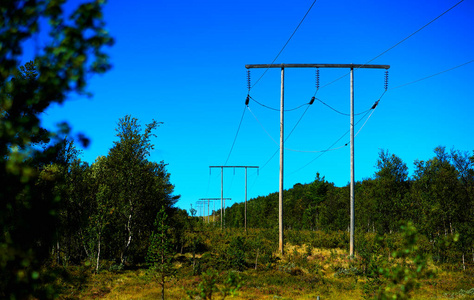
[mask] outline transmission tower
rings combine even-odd
[[[355,185],[354,180],[354,124],[354,69],[368,68],[369,69],[383,69],[387,70],[391,67],[387,65],[358,64],[251,64],[244,66],[248,69],[257,68],[263,68],[267,69],[272,68],[281,68],[281,92],[280,115],[280,165],[279,188],[279,250],[282,255],[284,254],[283,202],[283,180],[284,174],[283,170],[284,164],[284,72],[285,68],[346,68],[350,69],[350,175],[351,179],[350,188],[350,256],[352,257],[354,253],[354,189]]]
[[[224,201],[223,194],[223,169],[226,168],[235,168],[245,168],[245,222],[244,220],[245,226],[245,230],[247,230],[247,211],[246,207],[247,203],[247,169],[250,168],[257,168],[257,172],[259,167],[257,166],[209,166],[210,170],[213,168],[220,168],[221,170],[221,221],[221,229],[223,229],[223,218],[225,218],[225,210],[224,213],[224,217],[223,214],[223,199]]]

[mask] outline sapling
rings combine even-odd
[[[167,214],[163,205],[161,209],[157,214],[154,225],[155,225],[155,230],[152,234],[150,240],[150,246],[149,244],[146,260],[149,266],[151,273],[158,278],[158,281],[162,288],[162,295],[161,299],[165,300],[165,283],[177,272],[173,266],[174,250],[173,244],[171,242],[171,235],[169,232],[170,227],[167,223]]]

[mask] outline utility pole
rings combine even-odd
[[[351,76],[350,81],[350,111],[350,130],[351,134],[350,167],[351,180],[350,191],[350,214],[351,218],[350,223],[350,256],[354,256],[354,184],[354,177],[355,172],[354,167],[354,82],[353,71],[360,68],[369,69],[389,69],[390,65],[357,64],[356,64],[251,64],[244,66],[248,69],[255,68],[263,68],[267,69],[272,68],[281,68],[281,92],[280,115],[280,172],[279,207],[279,250],[282,255],[284,254],[283,248],[284,244],[283,236],[283,192],[284,142],[283,138],[284,128],[284,68],[349,68]]]
[[[196,205],[199,210],[200,211],[198,211],[203,220],[203,224],[205,221],[205,209],[206,201],[202,201],[206,199],[198,199],[200,200],[196,202]],[[208,218],[209,220],[209,217]]]
[[[284,119],[284,66],[282,63],[281,68],[281,86],[280,121],[280,161],[279,184],[279,249],[281,254],[284,255],[284,237],[283,214],[283,208],[284,178]]]
[[[355,174],[354,151],[354,70],[351,66],[350,73],[350,247],[349,252],[351,259],[354,255],[354,244],[355,212]]]
[[[210,201],[217,201],[222,199],[220,198],[201,198],[198,200],[207,201],[208,209],[208,223],[210,222],[209,219],[210,214],[210,210],[209,205]],[[225,198],[222,200],[232,200],[232,198]],[[215,216],[214,214],[214,220],[213,220],[215,223]]]
[[[245,168],[245,223],[245,230],[247,230],[246,224],[247,214],[247,208],[246,210],[247,202],[247,168],[256,168],[258,173],[258,166],[210,166],[209,169],[216,168],[221,168],[221,230],[223,227],[223,203],[225,204],[223,196],[223,169],[226,168],[234,168],[234,172],[236,168]],[[225,217],[225,210],[224,212],[224,219]]]

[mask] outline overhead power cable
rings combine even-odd
[[[288,175],[291,175],[303,169],[318,159],[327,152],[328,152],[340,149],[345,147],[350,143],[347,143],[342,146],[334,148],[332,148],[350,132],[350,130],[347,130],[344,134],[327,148],[325,150],[315,151],[312,152],[319,152],[320,154],[309,162],[298,169],[294,171],[290,174]],[[372,111],[362,126],[358,131],[356,135],[357,136],[370,118],[371,117],[382,98],[385,94],[385,90],[380,97],[374,104],[370,110],[366,112],[366,114],[359,119],[355,124],[355,125],[359,124],[369,113],[371,109]],[[287,150],[292,151],[291,149],[288,149],[284,148]],[[303,151],[299,151],[297,152],[301,152]],[[306,151],[304,152],[308,152],[310,151]]]
[[[276,61],[285,48],[288,44],[299,28],[302,24],[305,19],[313,7],[317,0],[314,0],[313,2],[293,32],[284,45],[278,53],[271,63],[272,64]],[[252,88],[259,82],[266,73],[267,72],[269,68],[268,67],[251,87]]]
[[[331,151],[343,148],[343,147],[347,146],[348,143],[341,147],[333,148],[331,147],[333,146],[338,142],[351,131],[349,130],[340,137],[342,138],[340,138],[328,148],[324,150],[300,150],[288,148],[285,147],[284,149],[290,151],[294,152],[313,153],[318,153]],[[366,111],[365,115],[360,118],[355,124],[356,125],[364,119],[372,109],[368,109],[370,110]],[[375,103],[373,107],[377,106],[375,105]],[[375,102],[378,103],[378,102],[379,101]],[[357,135],[359,133],[358,131]]]
[[[274,108],[266,105],[262,103],[261,103],[253,98],[253,97],[250,96],[248,97],[256,103],[268,109],[276,111],[278,111],[279,113],[280,109],[278,108]],[[292,111],[296,110],[306,105],[309,105],[309,103],[305,103],[293,108],[284,110],[285,112]]]
[[[471,60],[469,61],[459,65],[442,71],[425,77],[419,79],[403,84],[397,86],[389,89],[390,90],[396,89],[407,86],[408,85],[416,83],[433,77],[439,75],[453,70],[471,63],[474,62],[474,60]]]
[[[298,125],[308,110],[310,106],[309,104],[294,126],[288,135],[285,139],[285,143],[287,141]],[[273,159],[273,157],[278,153],[279,149],[278,147],[276,150],[270,158],[259,168],[262,169]]]
[[[371,109],[372,111],[369,116],[364,123],[359,129],[355,135],[356,138],[357,136],[364,127],[375,111],[375,109],[378,105],[382,98],[385,94],[387,91],[386,89],[379,98],[374,104]]]
[[[338,110],[321,100],[317,98],[314,98],[318,101],[332,110],[339,114],[346,116],[350,116],[350,114],[346,113],[344,113]],[[369,109],[359,113],[354,114],[355,116],[364,114],[369,111],[370,111],[370,107]]]
[[[395,44],[379,54],[362,65],[366,65],[387,53],[388,52],[401,44],[421,31],[446,14],[464,1],[465,0],[461,0],[455,4],[433,19],[415,31]],[[332,84],[349,75],[350,74],[349,72],[345,74],[326,84],[321,87],[322,88],[326,87]]]
[[[328,152],[344,148],[345,147],[349,144],[347,143],[342,146],[334,148],[332,148],[350,132],[350,130],[347,130],[343,135],[334,142],[328,147],[324,150],[321,150],[315,153],[320,153],[318,156],[310,161],[309,162],[298,169],[289,174],[290,175],[291,175],[298,172],[306,167],[318,159],[327,152]],[[356,125],[363,119],[364,119],[368,112],[355,124]]]
[[[255,119],[257,121],[264,131],[276,145],[278,145],[277,141],[273,138],[263,125],[260,121],[252,111],[249,106],[246,106],[247,110],[248,109]]]
[[[246,107],[245,106],[239,123],[238,128],[235,135],[232,145],[227,158],[224,164],[224,166],[228,164],[227,163],[231,155],[233,149],[239,132],[241,127],[244,116],[246,111]]]
[[[463,2],[465,0],[461,0],[442,13],[435,18],[430,21],[414,32],[389,48],[373,58],[364,64],[367,64],[371,62],[380,57],[391,50],[407,40],[428,26],[437,20]]]

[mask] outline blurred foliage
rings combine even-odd
[[[414,290],[420,287],[420,279],[429,278],[435,275],[428,267],[426,254],[420,252],[417,244],[418,240],[418,234],[417,230],[411,222],[401,226],[403,244],[401,248],[393,252],[392,256],[396,263],[392,264],[385,263],[379,266],[378,273],[383,277],[386,282],[379,290],[377,299],[410,299]]]
[[[38,1],[6,0],[0,2],[0,183],[0,224],[2,231],[0,238],[0,298],[24,298],[30,295],[43,299],[54,297],[54,290],[41,288],[48,277],[41,271],[41,266],[48,257],[55,235],[60,197],[58,191],[53,189],[59,170],[46,166],[59,159],[57,155],[64,136],[69,130],[68,124],[62,124],[56,132],[49,132],[40,126],[39,116],[53,103],[63,103],[71,92],[85,94],[86,80],[93,74],[103,73],[111,67],[103,47],[112,45],[113,41],[106,30],[102,17],[102,9],[105,2],[99,0],[76,5],[71,14],[65,14],[66,1]],[[22,66],[23,48],[27,43],[36,44],[37,48],[33,60]],[[38,176],[43,173],[41,184],[37,184]],[[82,141],[88,141],[81,136]]]
[[[237,291],[241,288],[243,283],[242,279],[240,275],[232,271],[228,272],[224,280],[222,282],[222,277],[217,271],[210,269],[201,275],[200,281],[195,290],[187,290],[186,292],[190,300],[191,299],[205,299],[207,300],[216,299],[215,294],[219,292],[222,300],[229,296],[233,296],[237,294]]]

